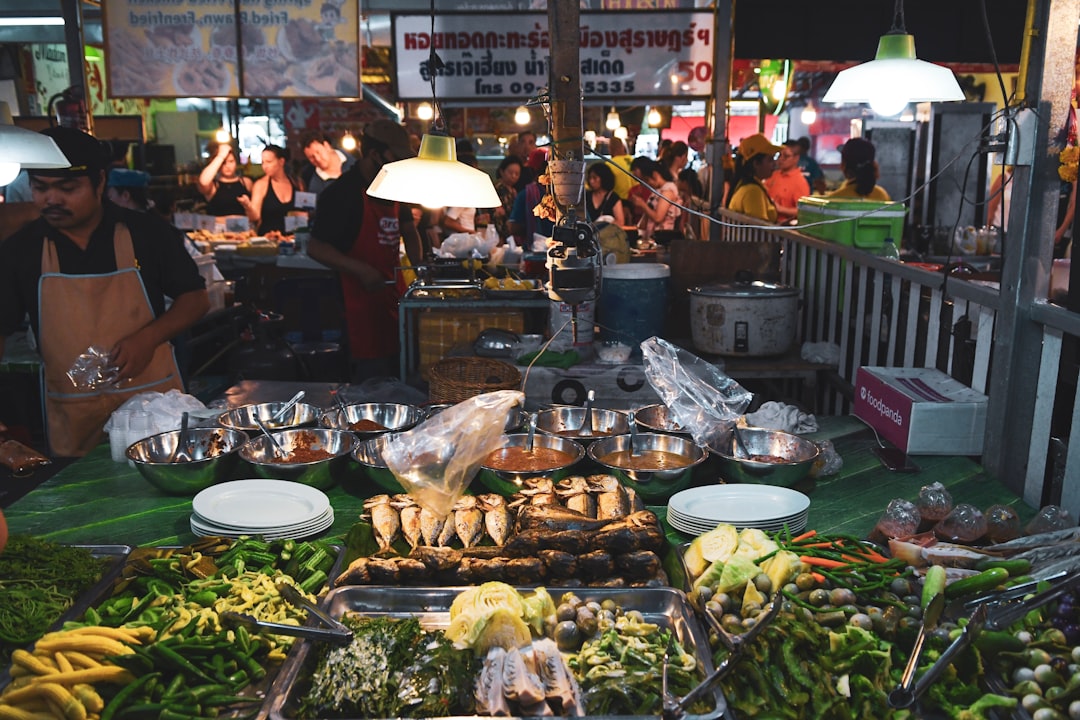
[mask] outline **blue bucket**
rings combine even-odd
[[[633,347],[636,353],[641,342],[651,337],[662,335],[667,311],[670,279],[670,266],[658,263],[630,263],[607,266],[602,269],[602,286],[596,309],[597,322],[601,341],[617,341]]]

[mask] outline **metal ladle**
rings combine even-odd
[[[629,427],[629,455],[633,458],[642,456],[639,448],[638,437],[638,431],[635,414],[635,410],[630,410],[628,419]]]
[[[526,453],[531,453],[533,450],[538,418],[537,413],[531,413],[529,416],[528,430],[525,448]]]
[[[257,416],[253,416],[253,420],[256,425],[268,439],[275,453],[279,457],[285,457],[287,454],[276,438],[272,435],[263,423]]]
[[[589,390],[583,407],[584,415],[582,423],[577,432],[578,436],[589,437],[595,435],[593,423],[592,405],[595,399],[595,390]]]
[[[192,458],[187,450],[188,440],[189,413],[185,410],[182,414],[181,426],[177,441],[169,460],[170,464],[176,462],[181,456],[181,450],[183,447],[183,462],[190,462]]]
[[[272,415],[269,422],[277,422],[283,418],[305,395],[305,390],[300,390],[283,406]]]

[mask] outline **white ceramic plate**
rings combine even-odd
[[[669,517],[669,522],[673,528],[691,536],[699,536],[711,530],[716,526],[705,526],[689,524]],[[783,530],[784,522],[776,524],[762,525],[745,525],[741,523],[730,523],[740,530],[750,526],[767,532],[775,532]],[[786,522],[791,533],[796,534],[802,532],[808,523],[805,515]]]
[[[192,507],[195,513],[205,520],[219,526],[250,530],[253,534],[260,529],[273,529],[312,521],[323,515],[330,506],[329,499],[322,491],[300,483],[280,480],[251,479],[233,481],[217,484],[198,493],[193,499]]]
[[[324,513],[312,520],[299,523],[292,523],[269,528],[260,528],[253,530],[247,527],[216,523],[193,512],[191,516],[191,521],[201,525],[206,528],[218,530],[232,534],[247,534],[272,532],[281,534],[285,533],[302,531],[314,525],[322,524],[327,518],[333,519],[333,510],[329,509]]]
[[[742,527],[754,527],[781,526],[785,521],[789,523],[800,520],[805,520],[807,516],[807,511],[783,517],[770,518],[765,520],[749,521],[742,520],[735,522],[728,520],[720,521],[729,524],[736,524]],[[685,516],[669,510],[668,519],[673,522],[677,521],[684,525],[699,527],[708,530],[714,529],[720,523],[707,519],[691,516]]]
[[[291,529],[282,529],[278,528],[262,530],[257,533],[226,528],[202,522],[193,514],[190,519],[190,526],[193,534],[204,537],[211,537],[215,536],[236,538],[247,535],[256,534],[267,540],[290,538],[295,539],[308,537],[322,532],[333,525],[334,517],[332,511],[316,521],[308,524]]]
[[[676,493],[668,502],[669,511],[673,511],[687,519],[694,519],[716,523],[724,522],[745,526],[749,523],[774,522],[778,519],[787,518],[807,510],[811,500],[805,495],[797,491],[776,486],[740,484],[693,488]]]

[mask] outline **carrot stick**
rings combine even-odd
[[[857,549],[851,548],[849,552],[855,553],[868,560],[880,563],[884,563],[889,561],[889,559],[877,552],[868,548],[864,547]]]
[[[824,584],[825,580],[826,580],[825,576],[820,573],[815,572],[811,572],[810,574],[818,584]]]
[[[835,560],[814,556],[803,555],[799,557],[801,561],[809,565],[832,569],[848,567],[851,563],[849,562]]]
[[[800,542],[812,538],[818,534],[816,530],[811,529],[791,539],[790,542],[793,543]]]
[[[834,548],[835,544],[831,542],[819,542],[815,543],[810,543],[800,544],[799,549],[802,550],[810,549],[829,548]]]

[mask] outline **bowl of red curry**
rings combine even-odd
[[[319,423],[322,427],[349,431],[362,440],[389,432],[401,432],[410,429],[426,418],[427,414],[420,407],[408,404],[376,402],[350,404],[340,408],[336,408],[326,411],[322,416]]]
[[[259,477],[297,482],[324,490],[333,486],[348,470],[351,451],[357,441],[355,435],[348,431],[326,428],[302,428],[271,432],[272,436],[282,448],[281,454],[274,448],[269,438],[263,435],[252,439],[240,449],[240,458],[249,464]]]
[[[526,479],[537,477],[548,477],[556,481],[567,475],[585,457],[585,447],[573,439],[539,433],[534,435],[531,449],[528,440],[528,432],[503,435],[503,446],[489,453],[482,463],[478,477],[483,484],[491,490],[507,496],[519,491]]]

